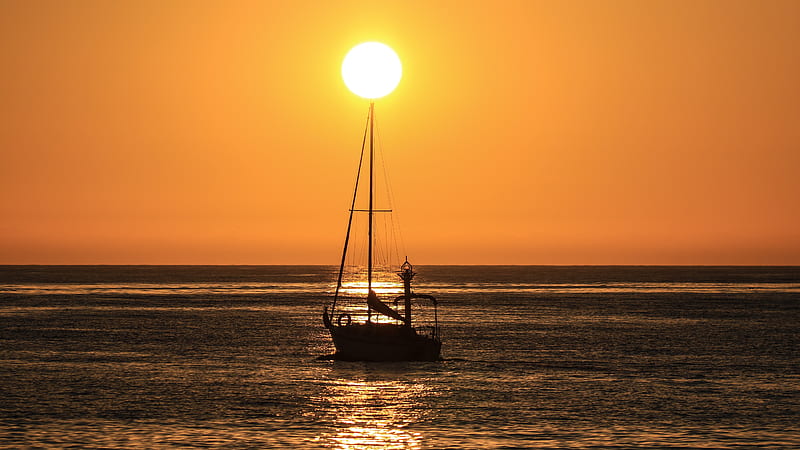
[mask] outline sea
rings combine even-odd
[[[414,290],[436,296],[443,343],[441,361],[377,363],[336,361],[329,358],[335,349],[320,317],[335,285],[336,268],[328,266],[0,266],[0,448],[425,448],[800,448],[800,267],[568,266],[417,266]]]

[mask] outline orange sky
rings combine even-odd
[[[396,91],[376,104],[382,143],[389,164],[406,247],[417,264],[800,264],[800,2],[794,1],[634,1],[470,2],[309,2],[5,1],[0,4],[0,264],[86,264],[337,264],[368,102],[348,92],[340,77],[340,61],[354,44],[374,39],[394,47],[404,64],[404,77]]]

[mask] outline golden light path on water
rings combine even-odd
[[[128,282],[124,283],[104,283],[84,284],[80,283],[46,284],[25,283],[21,284],[0,284],[0,294],[11,295],[145,295],[149,296],[208,295],[222,295],[293,294],[299,292],[317,292],[326,296],[332,295],[336,285],[328,282],[292,282],[280,283],[258,282],[241,283],[233,282],[199,283],[145,283]],[[655,282],[577,283],[564,284],[554,283],[526,283],[516,284],[463,282],[458,284],[427,285],[426,293],[439,294],[510,293],[550,294],[631,293],[709,293],[800,292],[800,285],[796,283],[663,283]],[[375,282],[372,287],[381,298],[402,292],[401,284],[393,282]],[[340,294],[347,296],[366,296],[366,282],[344,283]]]
[[[317,437],[317,441],[326,447],[345,450],[366,448],[409,449],[421,448],[424,436],[409,427],[423,419],[423,408],[419,400],[427,394],[427,388],[421,383],[400,382],[393,380],[374,380],[334,378],[326,388],[323,395],[315,399],[316,403],[323,405],[334,418],[334,425],[331,431]]]
[[[363,321],[367,319],[365,304],[366,299],[369,289],[369,284],[365,281],[344,282],[339,292],[341,300],[338,307],[339,313],[346,313],[350,315],[352,320],[358,322]],[[385,303],[396,306],[394,302],[398,295],[402,294],[403,288],[402,284],[392,279],[385,278],[372,281],[372,289],[377,295],[380,300]],[[382,323],[394,323],[395,320],[379,314],[373,314],[370,318],[371,322]]]
[[[387,281],[374,281],[372,284],[372,290],[374,291],[380,296],[391,294],[399,295],[402,291],[402,286],[399,282]],[[361,295],[365,296],[368,292],[368,283],[364,281],[356,282],[343,283],[339,293],[346,295]]]

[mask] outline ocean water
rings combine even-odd
[[[334,351],[320,316],[335,278],[334,267],[315,266],[1,266],[0,271],[0,447],[156,448],[161,447],[299,448],[604,448],[615,447],[800,448],[800,267],[558,267],[536,266],[417,266],[416,291],[438,296],[444,361],[397,363],[337,362],[318,358]]]

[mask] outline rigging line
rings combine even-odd
[[[390,267],[393,261],[392,246],[393,236],[390,230],[391,219],[383,221],[383,231],[386,241],[386,249],[385,247],[387,268]]]
[[[356,282],[361,279],[366,277],[365,269],[366,267],[366,243],[364,238],[364,234],[366,226],[365,221],[365,216],[361,215],[355,215],[351,240],[353,248],[348,254],[348,280]],[[359,286],[354,289],[360,291]]]
[[[380,158],[381,170],[383,174],[383,190],[385,193],[385,197],[389,208],[393,209],[393,205],[388,191],[389,181],[387,169],[386,155],[382,143],[382,136],[380,131],[380,127],[378,127],[378,133],[377,137],[378,141],[378,154]],[[384,260],[387,268],[391,266],[392,258],[391,251],[391,247],[394,243],[391,240],[393,236],[386,232],[387,221],[385,219],[382,223],[384,242],[386,253]],[[388,220],[392,220],[390,216]]]
[[[384,248],[382,247],[385,266],[385,270],[390,271],[394,265],[399,264],[399,261],[395,261],[396,251],[392,252],[393,248],[396,250],[397,243],[394,235],[392,232],[391,227],[394,223],[393,218],[384,216],[381,224],[382,226],[382,235],[384,238],[383,242]],[[385,157],[385,152],[383,152],[382,146],[380,146],[382,167],[384,174],[384,188],[388,185],[386,181],[388,172]],[[391,206],[391,200],[389,197],[389,192],[386,188],[387,200]]]
[[[376,234],[376,243],[378,243],[375,256],[381,267],[381,271],[384,271],[387,261],[387,256],[384,251],[387,244],[386,236],[383,232],[383,226],[385,222],[385,215],[384,215],[378,225],[378,229],[375,230]],[[381,184],[378,182],[382,181],[385,187],[386,181],[385,171],[386,169],[386,164],[383,152],[383,148],[380,142],[380,128],[374,110],[372,114],[372,119],[375,124],[375,129],[373,132],[373,137],[377,137],[378,141],[377,150],[373,157],[376,158],[377,162],[380,166],[381,171],[384,175],[383,178],[379,178],[376,184]],[[389,204],[387,209],[391,210],[392,205]],[[376,186],[376,190],[380,188],[384,186]]]
[[[399,259],[401,254],[399,249],[402,249],[402,254],[408,255],[407,253],[400,223],[400,218],[398,213],[394,212],[395,208],[395,198],[391,180],[388,171],[382,144],[382,138],[380,132],[380,127],[378,127],[378,132],[377,136],[379,149],[383,166],[386,192],[389,205],[389,208],[393,210],[393,213],[390,218],[393,229],[397,231],[397,234],[392,236],[392,240]],[[398,250],[398,236],[400,243],[400,247]],[[373,120],[377,120],[376,119],[373,115]]]
[[[390,205],[394,208],[395,200],[393,186],[389,174],[388,165],[385,161],[385,154],[382,150],[382,139],[381,139],[380,130],[378,137],[384,163],[384,177],[386,181],[385,185],[387,197]],[[392,235],[392,242],[399,259],[400,250],[398,247],[398,235],[400,239],[400,245],[405,252],[405,244],[402,235],[400,224],[399,214],[395,217],[391,217],[391,223],[393,230],[398,232]]]
[[[378,259],[381,266],[381,271],[385,272],[386,268],[390,263],[388,254],[387,253],[387,248],[389,244],[385,231],[386,215],[383,215],[380,219],[380,221],[376,223],[377,227],[376,234],[376,239],[379,245],[377,247],[376,256]]]
[[[359,161],[352,202],[351,203],[350,211],[347,228],[341,261],[334,297],[331,308],[331,315],[333,315],[341,286],[344,267],[346,259],[348,245],[353,216],[353,210],[355,206],[363,159],[367,133],[367,128],[369,124],[369,116],[368,116],[363,137]]]

